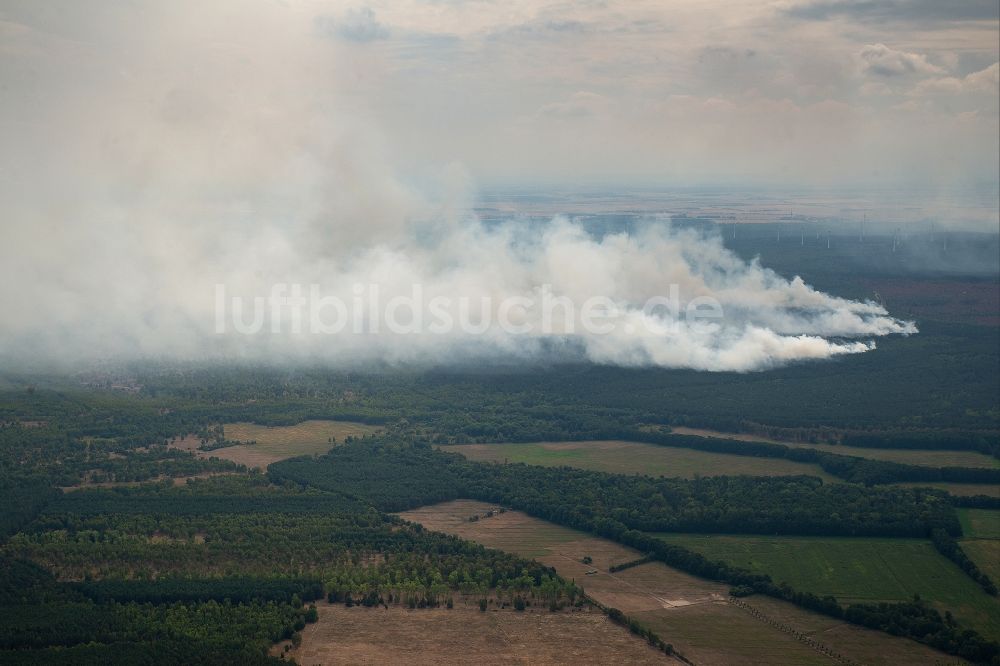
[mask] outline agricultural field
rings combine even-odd
[[[836,444],[819,444],[782,440],[749,434],[731,433],[677,426],[671,429],[677,434],[782,444],[793,447],[809,448],[831,453],[906,464],[935,467],[965,467],[1000,468],[1000,461],[988,455],[973,451],[902,449],[886,449],[848,446]]]
[[[957,510],[965,538],[991,539],[1000,539],[1000,510],[977,509],[966,508]]]
[[[698,451],[689,449],[615,440],[591,441],[453,445],[439,447],[444,451],[459,453],[472,461],[499,462],[505,461],[547,466],[567,466],[596,471],[629,474],[637,473],[655,476],[681,477],[737,475],[766,476],[810,475],[833,481],[838,480],[815,465],[783,460]]]
[[[876,634],[867,629],[797,607],[786,602],[760,595],[746,599],[750,605],[769,618],[779,623],[792,626],[809,636],[837,649],[840,653],[862,664],[935,664],[954,666],[967,663],[956,657],[942,654],[914,641],[880,632]]]
[[[611,574],[610,565],[634,560],[642,554],[618,544],[512,511],[484,517],[498,508],[479,501],[457,500],[400,513],[402,518],[491,547],[531,557],[556,569],[561,576],[577,581],[594,600],[619,609],[642,622],[698,665],[731,664],[832,664],[836,662],[784,632],[755,618],[750,613],[727,602],[729,587],[677,571],[658,562],[647,563]],[[856,662],[872,664],[898,663],[903,656],[911,663],[961,662],[912,641],[849,625],[800,609],[790,604],[756,595],[745,600],[750,604],[769,603],[768,616],[781,614],[781,622]]]
[[[600,546],[602,551],[599,555],[604,566],[630,561],[636,557],[634,551],[609,541],[594,539],[585,533],[536,519],[520,512],[510,511],[488,518],[480,518],[497,507],[475,500],[456,500],[399,513],[403,519],[423,525],[427,529],[455,535],[495,548],[539,560],[551,557],[562,549],[563,544],[592,540],[594,546]]]
[[[959,543],[967,555],[979,568],[983,572],[995,582],[1000,581],[1000,539],[974,539],[972,540],[963,540]]]
[[[557,613],[531,608],[524,612],[491,609],[484,613],[472,604],[456,603],[455,609],[352,608],[324,603],[317,604],[319,620],[301,631],[302,643],[286,653],[300,664],[315,665],[394,663],[423,664],[593,664],[626,663],[642,665],[680,663],[631,635],[627,629],[614,624],[602,612],[593,608]],[[272,648],[272,654],[283,654],[285,643]]]
[[[995,582],[1000,581],[1000,510],[970,509],[958,509],[959,516],[965,537],[960,543],[961,547],[983,572]]]
[[[309,420],[290,426],[264,426],[245,422],[224,424],[224,435],[226,439],[248,443],[207,451],[197,450],[200,443],[195,437],[188,437],[173,443],[174,447],[192,451],[200,458],[216,457],[254,468],[264,469],[271,463],[296,456],[323,454],[331,448],[330,438],[334,438],[336,442],[343,442],[348,436],[358,437],[378,431],[377,427],[355,422],[324,420]]]
[[[832,595],[842,602],[904,601],[916,594],[943,610],[950,610],[960,621],[990,637],[1000,636],[1000,602],[987,594],[955,565],[937,552],[929,542],[915,539],[739,536],[717,535],[661,534],[664,540],[695,550],[710,558],[769,575],[777,582],[786,582],[795,588],[821,595]]]

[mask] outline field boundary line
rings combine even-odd
[[[746,611],[756,619],[794,637],[800,642],[808,646],[817,652],[847,666],[865,666],[862,664],[854,661],[840,654],[806,634],[773,619],[764,614],[748,603],[731,596],[727,598],[727,602]]]
[[[895,571],[888,561],[885,558],[883,553],[878,549],[877,552],[879,559],[901,591],[905,593],[906,587],[899,578]],[[935,553],[939,552],[935,549],[934,549]],[[901,597],[905,599],[905,596]]]

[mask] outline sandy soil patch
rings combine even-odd
[[[481,612],[477,608],[457,606],[453,609],[355,608],[324,604],[318,605],[319,621],[303,630],[301,645],[287,653],[303,666],[341,664],[610,664],[653,664],[678,663],[630,634],[627,630],[612,623],[597,609],[564,612],[496,610]],[[272,654],[281,654],[283,643],[272,650]]]
[[[345,421],[313,420],[290,426],[269,427],[248,423],[224,424],[225,437],[230,440],[255,443],[228,447],[207,451],[199,450],[200,440],[192,435],[171,442],[169,447],[191,452],[199,458],[217,458],[227,460],[253,468],[265,469],[272,463],[292,457],[303,455],[318,455],[326,453],[332,446],[330,438],[341,444],[348,436],[357,437],[378,431],[377,427],[365,424]]]

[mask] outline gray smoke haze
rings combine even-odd
[[[0,246],[0,344],[5,355],[70,360],[99,356],[184,358],[448,363],[458,358],[543,358],[569,347],[598,363],[745,371],[869,350],[875,337],[916,332],[912,324],[894,319],[878,305],[838,299],[739,259],[714,238],[660,224],[634,234],[592,237],[569,218],[531,227],[519,222],[485,226],[469,213],[475,194],[474,179],[460,163],[430,160],[417,168],[399,155],[358,101],[357,92],[381,65],[378,58],[359,60],[353,50],[386,40],[382,27],[369,39],[328,40],[329,26],[301,8],[260,7],[254,18],[208,9],[194,20],[151,3],[139,23],[128,11],[37,15],[32,23],[4,22],[3,77],[15,94],[5,96],[0,206],[4,242]],[[551,334],[514,334],[492,323],[480,335],[457,331],[404,334],[344,331],[334,335],[289,332],[288,312],[281,313],[282,334],[216,332],[216,284],[245,299],[267,296],[275,284],[318,285],[324,295],[352,303],[355,285],[378,284],[383,304],[420,286],[424,302],[438,297],[490,303],[482,318],[497,322],[505,300],[538,298],[543,287],[577,305],[599,296],[620,313],[610,331],[596,335],[558,322]],[[682,309],[696,299],[717,301],[723,318],[693,321],[641,309],[648,298],[668,296],[675,284]],[[516,307],[509,315],[520,325],[540,325],[539,313]]]
[[[790,281],[728,252],[718,237],[653,223],[638,233],[592,237],[578,224],[561,217],[539,227],[513,222],[486,227],[463,210],[465,187],[461,174],[445,170],[436,189],[444,199],[422,197],[388,172],[376,151],[354,139],[329,143],[312,159],[291,169],[293,180],[266,183],[302,197],[290,197],[279,207],[245,208],[201,196],[202,182],[170,184],[173,197],[161,197],[159,184],[148,183],[155,195],[137,194],[124,200],[105,198],[105,188],[88,186],[73,202],[58,202],[61,213],[16,216],[0,258],[4,272],[0,296],[12,315],[4,318],[0,335],[10,351],[67,359],[93,356],[310,360],[338,363],[373,361],[447,363],[459,358],[542,357],[554,351],[548,340],[575,345],[586,358],[599,363],[748,371],[800,360],[868,351],[871,337],[916,331],[913,325],[893,319],[877,304],[854,302],[820,293],[796,278]],[[421,309],[436,299],[469,300],[480,331],[422,329],[402,332],[342,329],[335,334],[294,331],[288,307],[272,315],[267,298],[276,284],[316,285],[322,295],[350,305],[358,295],[355,285],[377,285],[382,306],[400,298],[412,298],[417,284]],[[547,330],[538,311],[519,306],[507,316],[518,327],[531,326],[534,334],[511,332],[498,325],[505,301],[540,301],[542,289],[580,309],[590,297],[602,297],[621,314],[608,329],[591,334],[559,315]],[[216,284],[248,304],[258,297],[267,323],[259,334],[242,336],[228,317],[217,329]],[[664,308],[643,311],[647,300],[677,294],[682,312],[695,298],[719,304],[722,318],[690,321]],[[60,214],[73,216],[80,224],[60,226],[51,222]],[[361,318],[367,322],[376,305],[364,299]],[[251,192],[261,183],[251,174],[245,187]]]

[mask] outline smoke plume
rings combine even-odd
[[[4,236],[0,249],[0,344],[6,357],[69,360],[106,356],[137,358],[300,360],[336,363],[376,361],[446,364],[458,359],[576,357],[607,364],[750,371],[792,362],[869,351],[878,336],[915,333],[914,325],[892,318],[881,306],[835,298],[736,257],[715,237],[652,222],[636,233],[593,236],[571,219],[557,218],[538,226],[519,221],[485,225],[469,212],[476,191],[460,164],[400,164],[353,94],[379,59],[359,60],[343,50],[358,46],[302,37],[310,21],[268,18],[270,9],[244,21],[229,41],[186,40],[190,27],[176,15],[145,22],[141,35],[110,30],[101,37],[129,52],[97,51],[53,32],[10,32],[8,64],[31,57],[34,88],[43,105],[16,90],[4,124],[0,210]],[[298,285],[345,304],[368,323],[376,307],[369,295],[375,284],[381,306],[412,298],[417,284],[422,314],[435,298],[447,300],[455,318],[467,302],[481,333],[445,326],[400,332],[350,324],[335,334],[296,329],[291,306],[270,307],[276,285]],[[244,322],[256,297],[266,317],[258,333],[242,335],[234,324],[232,297],[242,298]],[[202,35],[227,34],[229,13],[202,16]],[[600,332],[587,331],[579,319],[589,298],[603,318]],[[550,318],[533,304],[545,297],[561,305]],[[225,295],[222,333],[218,310],[220,285]],[[647,307],[649,300],[674,296],[672,303]],[[62,66],[70,60],[78,64],[70,77]],[[687,317],[692,307],[714,316]],[[576,314],[562,317],[569,302]]]

